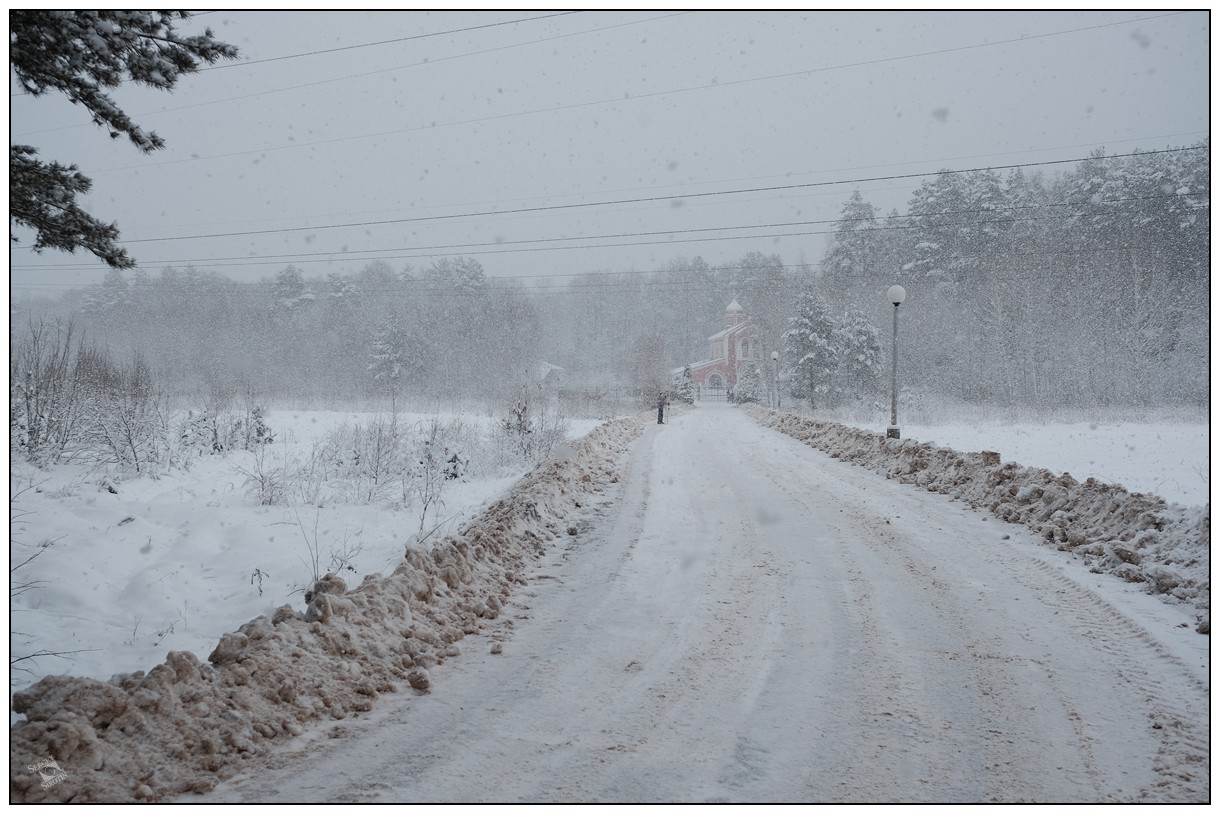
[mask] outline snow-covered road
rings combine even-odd
[[[371,713],[315,729],[201,799],[209,801],[300,802],[1204,802],[1209,798],[1208,639],[1188,629],[1186,612],[1123,588],[1117,578],[1078,571],[1019,527],[1005,525],[946,499],[834,460],[727,407],[702,407],[675,414],[669,425],[652,427],[636,444],[627,476],[596,519],[556,546],[483,636],[464,639],[461,656],[433,670],[431,693],[383,696]],[[491,641],[503,642],[503,654],[490,654]]]

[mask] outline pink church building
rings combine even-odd
[[[724,311],[724,329],[708,338],[708,355],[706,359],[689,365],[697,398],[716,400],[725,398],[726,394],[736,386],[741,369],[748,362],[756,362],[760,360],[754,329],[735,298]]]

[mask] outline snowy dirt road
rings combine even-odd
[[[1138,593],[1104,588],[1118,580],[1078,570],[1024,532],[934,495],[840,462],[759,425],[732,407],[703,407],[678,414],[636,442],[627,475],[595,519],[552,549],[494,626],[461,642],[463,654],[434,670],[430,694],[383,696],[370,714],[317,728],[207,795],[182,800],[270,802],[1206,802],[1210,795],[1207,638],[1176,626],[1186,614]],[[503,641],[503,654],[489,654],[491,640]]]

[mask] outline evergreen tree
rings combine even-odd
[[[835,354],[838,358],[837,375],[834,381],[835,391],[839,401],[859,401],[875,395],[883,368],[882,350],[877,329],[859,309],[849,309],[834,333]]]
[[[273,284],[273,298],[272,309],[281,312],[294,312],[314,301],[315,297],[304,279],[301,271],[295,267],[290,265],[276,274]]]
[[[410,350],[406,334],[395,318],[389,317],[378,326],[369,353],[370,361],[367,368],[377,389],[395,400],[402,387],[408,365]]]
[[[149,153],[164,146],[164,140],[134,123],[105,91],[127,81],[171,91],[181,75],[198,71],[200,60],[211,63],[221,58],[237,58],[237,48],[215,40],[210,29],[200,36],[180,37],[174,30],[174,21],[188,19],[188,11],[87,10],[10,10],[10,65],[24,91],[36,97],[53,90],[64,93],[74,104],[82,104],[97,125],[105,128],[113,139],[125,134],[139,150]],[[33,249],[53,248],[71,252],[83,247],[114,268],[131,268],[135,262],[117,244],[118,226],[99,221],[79,207],[75,199],[89,190],[91,183],[76,167],[38,161],[36,148],[24,145],[10,146],[10,221],[36,231]]]
[[[131,293],[129,285],[121,270],[112,267],[107,272],[99,289],[95,292],[86,295],[84,309],[86,313],[95,314],[103,316],[115,316],[128,306],[131,300]]]
[[[693,403],[694,399],[693,375],[690,367],[688,364],[679,374],[675,376],[671,384],[671,389],[677,399],[688,404]]]
[[[732,391],[733,402],[741,403],[753,403],[761,400],[765,391],[762,370],[757,362],[751,361],[744,364],[739,373],[736,385]]]
[[[789,319],[790,327],[783,337],[785,353],[791,363],[792,374],[789,389],[794,397],[807,399],[812,409],[820,402],[828,402],[831,389],[831,384],[838,362],[835,340],[835,326],[824,298],[810,288],[805,288],[798,301],[796,315]]]
[[[840,286],[863,278],[868,274],[876,260],[875,246],[877,233],[876,210],[872,205],[865,202],[857,189],[844,205],[829,249],[823,263],[823,273],[829,283]]]

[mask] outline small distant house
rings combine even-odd
[[[697,398],[710,400],[723,399],[736,385],[743,366],[749,362],[756,362],[761,359],[754,326],[745,315],[740,304],[735,299],[725,308],[723,329],[708,338],[708,355],[706,359],[689,365]],[[674,373],[679,374],[684,370],[680,368]]]
[[[552,391],[558,388],[562,380],[563,368],[559,366],[543,361],[537,364],[535,372],[535,382],[541,389]]]

